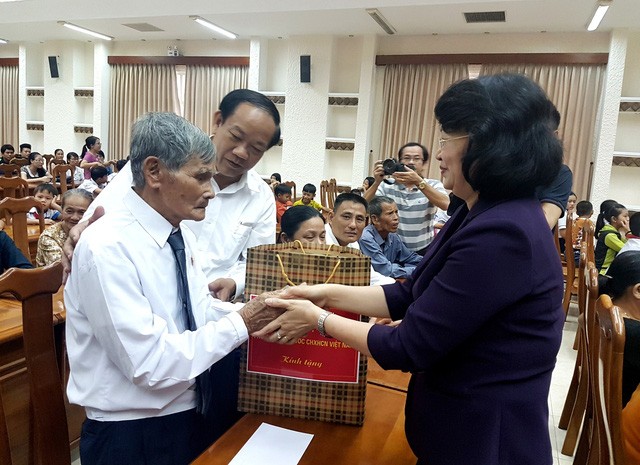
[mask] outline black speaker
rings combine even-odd
[[[48,57],[50,73],[51,78],[59,78],[59,73],[57,60],[57,56],[50,56]]]
[[[300,55],[300,83],[311,83],[311,68],[310,55]]]

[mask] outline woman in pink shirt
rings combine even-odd
[[[84,179],[91,179],[90,169],[95,167],[104,165],[98,160],[98,153],[101,149],[101,142],[99,138],[95,136],[90,136],[85,139],[85,144],[82,149],[80,167],[84,169]]]

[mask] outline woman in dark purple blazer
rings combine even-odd
[[[539,203],[534,197],[535,187],[550,183],[558,173],[563,151],[548,122],[552,105],[538,86],[522,75],[497,75],[462,81],[451,86],[439,100],[434,111],[441,126],[440,149],[437,154],[445,187],[465,201],[434,240],[410,279],[401,284],[358,288],[334,285],[302,286],[285,291],[284,297],[295,300],[274,299],[266,302],[289,310],[258,334],[279,343],[292,343],[313,327],[374,357],[383,368],[412,372],[406,404],[406,435],[420,465],[468,464],[539,465],[552,464],[547,401],[550,381],[560,343],[564,318],[561,306],[563,283],[560,262]],[[333,307],[375,317],[389,317],[403,321],[396,327],[358,323],[322,310]]]

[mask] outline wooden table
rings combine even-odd
[[[361,427],[267,415],[247,414],[195,461],[193,465],[227,465],[250,437],[263,422],[290,429],[315,435],[301,460],[299,465],[315,465],[322,463],[333,465],[414,465],[417,460],[408,446],[404,432],[404,409],[406,394],[397,390],[369,384],[367,390],[364,423]]]
[[[0,386],[10,439],[12,457],[14,465],[27,464],[28,452],[29,424],[29,391],[23,347],[22,334],[22,307],[20,302],[10,296],[4,295],[0,297]],[[53,311],[54,333],[57,346],[61,352],[64,346],[64,324],[66,315],[63,300],[63,287],[53,296]],[[80,428],[81,424],[84,419],[84,410],[77,406],[70,406],[65,398],[70,439],[73,445],[79,440]]]

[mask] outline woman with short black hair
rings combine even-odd
[[[564,324],[562,270],[554,242],[534,191],[537,186],[549,184],[559,173],[563,150],[549,123],[553,106],[539,86],[523,75],[496,75],[461,81],[451,86],[438,101],[434,112],[442,128],[437,156],[444,186],[464,201],[427,249],[424,258],[407,281],[385,286],[353,287],[330,284],[287,288],[281,298],[269,298],[266,303],[289,310],[256,334],[273,342],[293,344],[304,334],[314,328],[372,356],[384,368],[412,372],[407,398],[405,427],[408,440],[420,464],[439,465],[468,463],[513,465],[551,465],[553,461],[548,426],[548,392]],[[403,320],[396,326],[372,325],[343,318],[324,309],[338,308],[373,317]]]

